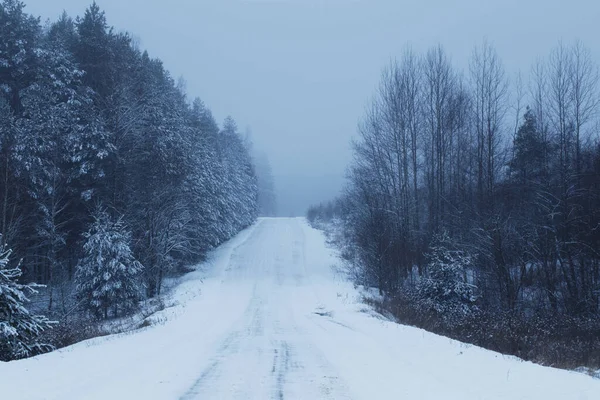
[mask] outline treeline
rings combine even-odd
[[[258,190],[258,197],[257,199],[259,216],[264,217],[273,217],[277,215],[277,202],[273,172],[268,156],[263,152],[255,152],[253,159],[256,170]]]
[[[528,79],[509,79],[494,48],[487,42],[474,50],[467,73],[456,70],[443,47],[436,47],[421,55],[410,49],[384,69],[379,87],[359,127],[347,188],[336,209],[343,222],[345,256],[357,267],[357,282],[380,290],[388,305],[402,320],[501,351],[555,365],[600,364],[599,324],[600,272],[600,148],[598,140],[599,74],[589,51],[579,42],[572,45],[559,44],[548,56],[534,64]],[[313,219],[331,211],[312,209]]]
[[[327,222],[332,220],[343,216],[343,199],[340,198],[316,205],[310,206],[307,211],[307,217],[309,221],[313,222],[317,222],[322,221]]]
[[[257,180],[247,145],[238,133],[234,119],[227,118],[220,129],[206,106],[198,98],[189,103],[181,85],[176,84],[161,62],[139,49],[129,34],[116,32],[107,22],[105,15],[94,3],[76,20],[64,14],[56,21],[42,26],[39,19],[26,13],[22,1],[2,0],[0,9],[0,248],[7,250],[0,267],[12,271],[0,281],[0,292],[10,285],[16,289],[16,280],[47,284],[43,291],[46,313],[61,321],[74,313],[106,318],[122,315],[136,306],[139,300],[159,295],[166,275],[175,268],[201,260],[208,250],[218,245],[252,223],[257,215]],[[24,337],[19,330],[19,314],[0,296],[0,342],[17,344]],[[10,347],[0,346],[0,359],[29,355],[28,351],[11,353]]]

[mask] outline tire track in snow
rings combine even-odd
[[[316,302],[317,296],[306,270],[305,243],[303,231],[297,220],[283,226],[272,226],[267,220],[258,226],[252,237],[232,254],[231,262],[225,270],[224,284],[233,281],[245,280],[253,284],[252,294],[240,319],[234,325],[231,332],[218,344],[214,355],[184,395],[179,399],[184,400],[211,398],[270,399],[276,400],[291,399],[349,399],[346,385],[295,319],[293,302],[298,299]],[[273,240],[264,240],[274,238],[279,242],[273,249]],[[248,258],[247,249],[255,258]]]
[[[183,400],[189,400],[199,398],[205,386],[215,381],[221,375],[220,370],[221,364],[228,359],[228,357],[238,352],[240,348],[241,340],[250,335],[260,335],[262,332],[262,314],[261,301],[257,294],[257,289],[255,284],[252,296],[241,319],[241,323],[236,323],[236,325],[241,325],[241,328],[233,329],[218,346],[214,357],[204,369],[194,383],[180,399]],[[248,323],[243,322],[248,319]]]
[[[279,400],[284,400],[284,389],[286,376],[290,368],[291,364],[290,352],[289,345],[286,341],[282,341],[279,347],[274,349],[274,357],[272,371],[272,375],[275,380],[275,393],[273,398]]]

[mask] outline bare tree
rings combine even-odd
[[[598,93],[599,72],[598,67],[592,60],[589,50],[578,40],[571,49],[570,63],[569,68],[569,82],[571,89],[572,116],[574,125],[575,135],[575,170],[578,177],[581,173],[581,142],[582,130],[585,124],[587,124],[597,111],[600,100]]]
[[[507,101],[508,83],[502,63],[492,45],[485,40],[481,47],[474,49],[470,65],[471,80],[474,108],[474,119],[477,138],[478,188],[480,211],[487,209],[493,209],[493,193],[500,166],[499,158],[501,154],[503,122],[507,109]]]
[[[545,143],[549,141],[549,134],[548,107],[547,103],[548,85],[547,68],[546,64],[542,59],[538,59],[533,65],[531,69],[529,81],[529,94],[538,129],[542,139]],[[547,174],[549,166],[549,157],[547,145],[543,150],[544,173]]]
[[[426,146],[424,154],[427,161],[425,171],[430,200],[429,209],[429,231],[436,231],[443,223],[445,208],[444,200],[446,193],[446,173],[451,146],[453,142],[452,132],[449,128],[449,111],[455,83],[455,76],[448,57],[442,47],[439,46],[429,50],[424,60],[423,69],[424,83],[423,83],[425,102],[423,109],[427,135]]]

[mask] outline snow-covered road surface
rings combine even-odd
[[[464,344],[414,328],[398,325],[378,317],[360,302],[360,296],[345,279],[331,268],[337,261],[325,244],[323,235],[307,225],[304,219],[263,219],[217,250],[202,270],[192,273],[173,291],[173,306],[153,317],[157,324],[134,333],[90,340],[53,353],[26,360],[0,364],[0,399],[76,399],[381,399],[525,399],[600,400],[600,381],[581,374],[543,367]]]

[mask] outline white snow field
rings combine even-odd
[[[52,353],[30,359],[0,364],[0,399],[5,400],[28,399],[103,399],[433,399],[557,399],[600,400],[600,381],[579,373],[543,367],[385,320],[360,303],[360,296],[342,276],[334,272],[335,256],[326,246],[322,233],[309,227],[304,219],[263,219],[214,252],[210,260],[172,292],[174,306],[153,317],[154,325],[133,333],[89,340]]]

